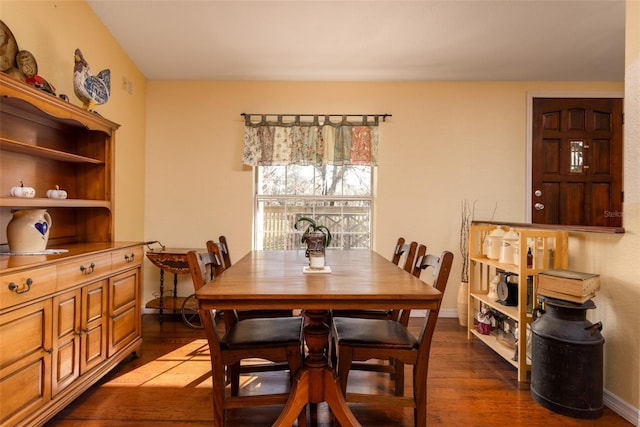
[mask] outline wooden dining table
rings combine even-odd
[[[288,400],[274,426],[291,426],[307,403],[326,402],[339,423],[343,426],[361,426],[348,406],[336,380],[335,371],[329,366],[328,359],[329,334],[328,313],[330,309],[437,309],[442,299],[441,292],[400,268],[378,253],[367,250],[327,250],[326,263],[331,272],[302,272],[309,263],[304,251],[295,251],[251,251],[223,273],[197,291],[196,295],[201,310],[250,309],[303,309],[305,317],[304,335],[308,351],[303,367],[295,376]],[[222,418],[214,420],[214,426],[222,426]]]

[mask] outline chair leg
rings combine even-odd
[[[336,341],[332,334],[331,333],[329,340],[329,350],[328,348],[329,360],[330,366],[332,366],[335,370],[337,367],[337,360]]]
[[[227,366],[227,374],[229,378],[229,381],[231,385],[231,396],[237,397],[239,394],[239,386],[240,366],[240,362],[237,362]]]
[[[213,423],[214,427],[224,427],[225,421],[224,399],[225,389],[225,382],[224,367],[220,366],[216,370],[216,361],[212,361],[213,368],[212,371],[212,384],[213,388],[212,393],[214,418]]]
[[[414,412],[414,421],[416,427],[427,427],[427,368],[422,365],[418,366],[414,366],[413,373],[413,393],[415,405]]]
[[[398,360],[394,360],[394,368],[395,388],[395,396],[404,396],[404,375],[405,377],[404,368],[404,363]]]
[[[346,392],[349,372],[351,368],[353,361],[353,349],[347,346],[340,346],[337,351],[338,355],[338,359],[337,363],[338,369],[337,371],[339,383],[342,392],[346,397]]]

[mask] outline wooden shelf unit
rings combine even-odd
[[[115,133],[120,125],[0,73],[0,347],[0,427],[42,425],[129,356],[141,350],[141,297],[143,248],[142,242],[114,242],[114,153]],[[53,219],[47,249],[66,249],[62,253],[37,255],[8,255],[6,227],[12,216],[12,209],[46,208]],[[11,188],[21,183],[36,190],[36,198],[10,197]],[[51,199],[46,197],[46,191],[57,186],[68,192],[68,199]]]
[[[469,249],[468,339],[478,338],[516,368],[518,382],[530,382],[531,363],[527,351],[530,332],[529,328],[533,318],[528,306],[528,301],[531,306],[535,307],[537,299],[537,282],[539,273],[554,268],[568,268],[568,232],[560,230],[549,230],[513,227],[513,230],[519,233],[519,263],[501,263],[494,259],[489,259],[483,252],[483,244],[487,235],[497,228],[496,224],[473,223],[470,228]],[[495,310],[517,324],[517,332],[514,333],[517,349],[510,349],[498,340],[495,329],[491,335],[483,335],[476,330],[478,312],[482,306]],[[496,276],[498,270],[518,275],[518,302],[516,306],[506,306],[488,297],[491,280]],[[527,266],[527,247],[532,247],[533,260],[531,267]],[[527,277],[532,277],[533,286],[528,296]],[[509,227],[503,226],[506,232]]]

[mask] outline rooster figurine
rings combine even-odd
[[[85,60],[80,49],[75,49],[74,80],[74,91],[76,95],[83,103],[83,108],[89,111],[93,111],[94,106],[103,104],[108,101],[110,93],[110,70],[106,69],[101,71],[95,76],[91,74],[91,70],[88,64]]]

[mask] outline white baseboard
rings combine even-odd
[[[640,409],[636,408],[624,401],[619,398],[605,389],[603,393],[603,402],[605,406],[606,406],[636,427],[640,426]]]

